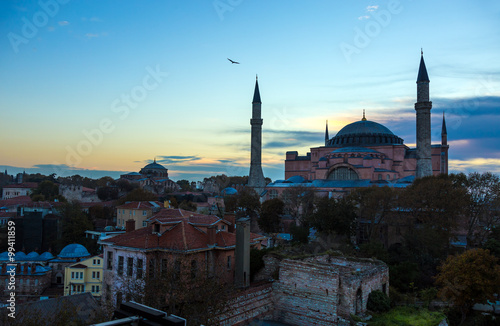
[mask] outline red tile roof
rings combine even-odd
[[[153,233],[153,227],[152,225],[112,237],[102,241],[104,243],[110,243],[119,246],[146,249],[156,249],[179,250],[183,251],[192,250],[212,249],[214,244],[210,244],[207,232],[203,229],[198,227],[209,226],[221,221],[227,224],[231,223],[212,215],[206,215],[180,209],[162,209],[157,214],[150,218],[150,222],[162,224],[167,229],[160,234]],[[218,230],[216,234],[216,247],[220,249],[229,248],[235,246],[236,242],[236,234],[225,231]],[[267,237],[258,234],[250,233],[250,239],[251,243],[257,243]]]
[[[33,189],[38,187],[38,183],[34,182],[25,182],[27,183],[16,184],[12,184],[4,186],[3,188],[26,188]]]
[[[158,205],[160,208],[165,206],[164,205],[164,204],[160,202],[156,201],[134,201],[119,206],[116,208],[121,209],[149,209],[157,207],[154,204]]]
[[[1,200],[0,201],[0,207],[9,206],[21,205],[32,202],[31,198],[28,196],[17,196],[19,197],[14,197],[9,199]]]
[[[160,235],[153,233],[151,226],[139,229],[104,240],[103,242],[112,243],[117,246],[121,246],[145,249],[163,248],[165,249],[185,251],[188,250],[205,249],[209,248],[208,243],[208,237],[206,233],[184,221],[181,221]]]

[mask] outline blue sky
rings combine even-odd
[[[0,169],[13,173],[22,171],[98,177],[105,175],[116,177],[123,171],[137,171],[155,157],[168,168],[171,178],[197,180],[216,174],[244,175],[248,173],[251,103],[255,78],[258,73],[263,107],[263,163],[265,175],[275,179],[283,178],[284,153],[293,149],[304,155],[311,147],[322,145],[325,121],[329,120],[331,137],[346,124],[359,120],[365,108],[368,119],[384,124],[412,147],[415,142],[415,116],[416,78],[422,46],[431,84],[433,141],[438,142],[443,110],[447,116],[451,171],[500,171],[499,113],[500,99],[500,3],[495,1],[307,1],[220,0],[110,1],[43,0],[39,1],[0,1]],[[240,61],[241,65],[233,65],[226,58]]]

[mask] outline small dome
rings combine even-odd
[[[59,254],[59,258],[78,258],[90,256],[90,254],[85,247],[79,244],[73,243],[75,244],[70,244],[63,248]]]
[[[39,257],[40,260],[49,260],[54,258],[54,256],[49,252],[46,252],[42,253]]]
[[[109,232],[113,231],[116,229],[112,226],[106,226],[104,229],[104,231]]]
[[[293,176],[289,178],[284,182],[289,183],[304,183],[306,179],[301,176]]]
[[[234,188],[230,187],[228,187],[224,189],[223,188],[222,193],[224,195],[235,195],[239,192]]]
[[[27,259],[33,260],[38,258],[39,256],[39,254],[34,251],[31,252],[27,255],[26,256]]]
[[[6,251],[0,254],[0,261],[4,261],[8,260],[9,256],[8,255],[8,251]]]
[[[24,252],[20,251],[21,252],[15,252],[15,259],[16,261],[25,260],[26,258],[26,254]]]

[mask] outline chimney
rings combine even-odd
[[[236,223],[236,238],[235,261],[235,286],[238,288],[247,288],[250,284],[250,218],[240,218]]]
[[[126,233],[130,232],[135,230],[135,220],[131,219],[130,219],[126,221]]]
[[[228,232],[230,233],[234,233],[235,231],[235,214],[233,213],[229,213],[231,214],[226,213],[224,216],[224,219],[231,223],[228,227]]]
[[[209,246],[215,246],[216,244],[216,234],[217,228],[216,230],[216,225],[211,225],[207,227],[208,243]]]

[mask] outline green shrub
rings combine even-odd
[[[368,299],[367,305],[367,309],[379,313],[388,311],[390,308],[390,302],[389,298],[384,292],[377,290],[370,292]]]

